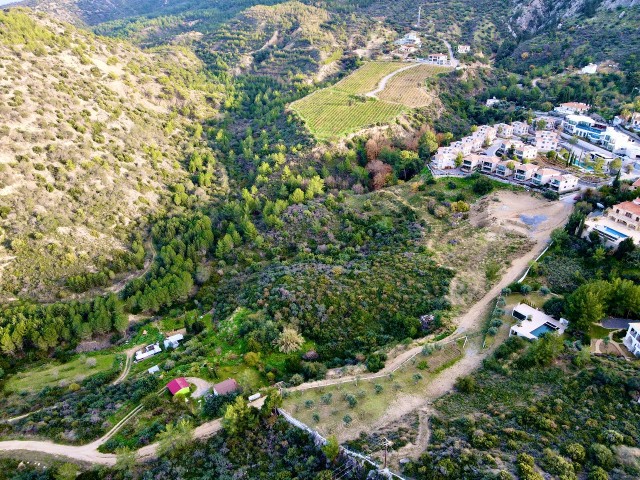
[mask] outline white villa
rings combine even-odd
[[[591,75],[596,73],[597,71],[598,65],[594,63],[590,63],[584,67],[580,70],[580,73],[583,74]]]
[[[597,217],[591,217],[586,220],[583,236],[586,237],[593,231],[597,233],[601,239],[605,241],[605,245],[613,248],[617,248],[619,244],[627,238],[631,238],[636,245],[640,245],[640,198],[637,198],[633,201],[623,202],[613,206],[605,212],[605,215]]]
[[[484,156],[482,160],[481,171],[484,173],[495,173],[499,163],[502,162],[500,158],[496,156]]]
[[[600,138],[601,143],[605,149],[615,153],[619,153],[626,152],[630,148],[636,147],[639,145],[626,134],[618,131],[614,128],[608,126],[602,134]]]
[[[429,54],[427,59],[428,63],[432,63],[433,64],[446,66],[449,65],[449,60],[448,55],[444,54],[438,54]]]
[[[176,334],[166,338],[164,341],[164,345],[165,349],[170,348],[176,348],[179,346],[179,342],[183,340],[184,338],[182,334]]]
[[[494,96],[495,97],[486,100],[485,105],[488,107],[492,107],[500,103],[501,101],[502,100],[498,99]]]
[[[471,154],[463,158],[463,162],[461,168],[462,171],[469,172],[475,171],[477,169],[482,165],[483,159],[487,158],[486,156],[474,154]]]
[[[532,340],[537,340],[541,335],[551,332],[556,332],[560,334],[564,333],[568,325],[568,321],[562,318],[557,320],[541,311],[534,308],[524,303],[520,303],[513,308],[512,316],[518,320],[517,324],[511,327],[510,336],[520,336]]]
[[[590,106],[584,103],[576,102],[566,102],[568,103],[563,103],[558,106],[554,108],[554,111],[564,115],[575,114],[580,114],[588,112]]]
[[[458,53],[465,54],[465,53],[469,53],[471,47],[468,45],[458,45],[457,49]]]
[[[567,115],[565,119],[562,122],[562,129],[566,133],[580,137],[587,138],[593,141],[599,141],[607,126],[598,123],[592,118],[582,115]]]
[[[135,354],[135,360],[140,361],[155,355],[162,351],[159,344],[151,344],[153,345],[148,345],[142,349],[137,351]]]
[[[640,357],[640,323],[630,323],[628,329],[627,333],[623,340],[624,345],[628,348],[630,352],[636,356]]]
[[[548,184],[548,188],[560,194],[577,189],[579,179],[575,176],[570,174],[561,174],[563,175],[558,175],[551,178]]]
[[[537,165],[529,164],[523,164],[521,163],[516,166],[515,170],[515,174],[514,176],[516,180],[521,181],[526,181],[531,180],[534,174],[538,169]]]
[[[532,183],[537,186],[545,186],[549,184],[553,178],[561,175],[561,172],[550,168],[541,168],[536,170],[534,174],[532,179]]]
[[[516,162],[509,160],[505,161],[498,162],[495,173],[501,177],[507,177],[513,175],[514,171],[521,164],[518,162]]]
[[[395,41],[393,45],[400,46],[410,46],[419,48],[422,44],[418,33],[414,31],[408,33],[403,37]]]

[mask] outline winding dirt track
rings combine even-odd
[[[419,63],[415,63],[410,65],[403,67],[389,74],[382,78],[378,85],[376,89],[372,91],[365,94],[366,96],[371,97],[376,97],[378,93],[381,93],[386,87],[387,82],[396,75],[406,70],[416,67],[423,64]]]
[[[455,335],[469,333],[480,328],[486,311],[493,306],[493,301],[503,288],[519,278],[529,265],[548,244],[550,233],[565,223],[572,209],[572,202],[563,203],[563,208],[559,208],[530,235],[535,244],[533,248],[514,261],[496,285],[492,288],[464,314],[459,319]],[[393,411],[376,425],[369,426],[371,430],[401,417],[410,411],[427,406],[430,402],[451,390],[459,376],[465,375],[479,367],[484,358],[491,353],[491,349],[482,350],[471,341],[464,357],[451,367],[444,371],[430,382],[416,404],[408,402],[394,406]],[[0,442],[0,451],[32,451],[64,457],[93,464],[112,465],[116,463],[116,456],[112,454],[104,454],[97,451],[98,447],[117,431],[120,425],[116,425],[105,437],[83,446],[62,445],[47,441],[15,440]],[[423,348],[418,346],[401,353],[389,361],[379,373],[388,373],[397,368]],[[218,432],[222,428],[220,419],[203,424],[195,429],[194,438],[206,438]],[[342,383],[346,380],[365,379],[366,375],[323,380],[304,384],[290,390],[299,390]],[[137,451],[138,459],[143,460],[154,457],[157,450],[158,444],[151,444]],[[259,408],[264,401],[262,397],[251,404]]]

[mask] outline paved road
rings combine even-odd
[[[572,138],[569,134],[561,133],[561,137],[567,141],[565,142],[561,142],[565,148],[569,148],[574,151],[576,155],[580,156],[582,152],[595,152],[603,154],[611,155],[611,152],[601,147],[592,144],[583,140],[578,139],[576,145],[571,145],[568,141]]]

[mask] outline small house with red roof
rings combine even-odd
[[[229,394],[235,392],[239,389],[239,385],[235,379],[230,378],[214,385],[213,390],[214,395],[224,395]]]
[[[180,377],[172,380],[165,386],[173,396],[180,394],[185,394],[189,393],[190,389],[190,385],[184,377]]]

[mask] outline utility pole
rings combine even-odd
[[[390,445],[390,442],[387,437],[383,437],[384,447],[385,448],[384,453],[384,462],[383,469],[386,469],[387,467],[387,461],[388,449]]]

